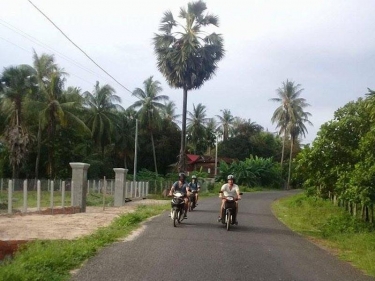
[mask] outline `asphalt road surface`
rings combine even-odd
[[[240,224],[227,231],[223,224],[217,222],[220,202],[218,198],[207,198],[200,200],[198,207],[188,214],[188,218],[175,228],[167,212],[145,223],[139,234],[129,240],[116,243],[104,249],[89,261],[73,276],[72,281],[120,281],[128,280],[132,281],[141,280],[169,281],[200,280],[208,281],[227,280],[262,280],[309,281],[354,281],[375,280],[354,268],[350,264],[339,260],[331,254],[291,231],[273,216],[270,206],[275,199],[294,193],[296,191],[271,191],[271,192],[244,193],[240,202],[238,220]]]

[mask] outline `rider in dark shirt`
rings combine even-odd
[[[174,192],[182,192],[180,193],[184,194],[184,203],[185,201],[184,208],[185,212],[184,213],[184,219],[187,219],[188,201],[188,195],[187,197],[188,191],[188,184],[186,181],[186,175],[183,173],[179,173],[179,180],[175,182],[172,186],[170,190],[169,195],[172,196]]]

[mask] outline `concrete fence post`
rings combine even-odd
[[[65,207],[65,181],[62,181],[61,188],[61,206],[63,210]]]
[[[123,206],[125,202],[125,195],[126,181],[126,177],[128,170],[129,169],[118,168],[114,168],[115,176],[115,183],[114,202],[114,206],[116,207]]]
[[[41,181],[39,180],[37,180],[37,211],[40,211],[41,209]]]
[[[27,180],[24,180],[23,183],[23,213],[27,213],[27,209],[28,205],[27,202],[28,198],[27,195]]]
[[[12,205],[13,189],[13,182],[14,181],[10,180],[8,182],[8,214],[12,214]]]
[[[70,165],[72,169],[72,182],[74,183],[74,187],[71,194],[74,207],[78,206],[80,208],[80,212],[86,212],[86,207],[87,185],[87,171],[90,165],[86,163],[75,162],[71,162]]]

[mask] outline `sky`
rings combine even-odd
[[[306,125],[308,132],[301,143],[310,143],[314,140],[321,125],[333,119],[334,112],[349,102],[365,96],[368,88],[375,89],[375,1],[371,0],[254,0],[240,1],[206,0],[208,13],[219,16],[219,27],[207,30],[222,34],[224,40],[225,56],[219,63],[215,75],[200,88],[188,92],[188,111],[200,103],[206,106],[207,117],[221,116],[221,110],[229,109],[233,115],[257,123],[270,132],[277,132],[276,126],[271,121],[272,114],[279,105],[269,99],[277,97],[276,91],[287,80],[299,84],[303,90],[301,96],[311,105],[305,109],[311,114],[310,120],[314,126]],[[111,85],[122,100],[122,105],[125,109],[137,100],[130,93],[136,88],[143,88],[143,82],[151,76],[160,82],[163,89],[162,94],[167,95],[176,103],[178,115],[182,113],[182,89],[172,89],[156,67],[156,57],[153,50],[152,39],[158,28],[164,12],[171,11],[178,21],[179,8],[184,7],[191,1],[175,0],[139,0],[135,1],[121,0],[11,0],[0,0],[0,68],[23,64],[32,64],[33,49],[39,55],[45,53],[54,55],[57,64],[68,73],[66,86],[80,87],[84,91],[92,91],[96,82]],[[80,47],[90,58],[114,78],[109,77],[70,41]],[[33,4],[47,16],[69,37],[69,41]]]

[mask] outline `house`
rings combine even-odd
[[[215,157],[210,156],[206,155],[202,155],[187,154],[186,156],[187,162],[186,169],[188,173],[190,173],[196,171],[200,171],[207,172],[211,178],[215,176]],[[219,168],[220,162],[223,161],[227,163],[228,164],[230,164],[235,161],[235,159],[224,157],[219,157],[217,160],[217,168]],[[216,172],[219,173],[219,170]]]

